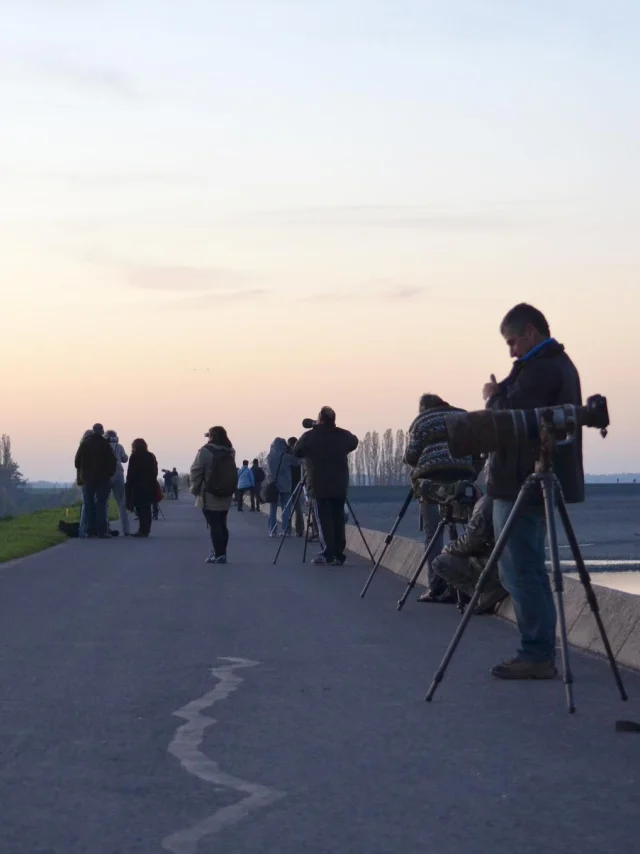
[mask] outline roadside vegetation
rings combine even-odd
[[[81,504],[76,504],[70,507],[51,509],[28,514],[0,519],[0,564],[36,553],[66,541],[67,537],[57,530],[58,521],[63,520],[71,523],[80,521]],[[117,505],[111,499],[109,507],[111,521],[118,519]]]

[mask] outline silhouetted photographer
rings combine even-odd
[[[305,460],[306,485],[308,493],[314,504],[315,513],[321,532],[321,539],[325,545],[324,551],[312,562],[318,564],[343,565],[346,559],[345,507],[349,482],[348,455],[358,447],[358,438],[347,430],[337,427],[335,411],[329,407],[322,407],[316,422],[310,422],[313,426],[302,435],[293,448],[294,455]],[[305,421],[302,426],[309,426],[309,422]]]

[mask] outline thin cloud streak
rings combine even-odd
[[[137,95],[130,77],[125,71],[111,67],[97,64],[74,62],[60,56],[42,56],[28,62],[28,68],[49,80],[57,80],[75,87],[87,90],[100,91],[128,99]]]
[[[271,225],[279,227],[335,227],[400,228],[456,231],[487,230],[528,227],[543,224],[551,219],[551,213],[540,209],[547,203],[543,202],[513,200],[473,211],[460,211],[415,205],[363,205],[306,207],[260,212],[238,216],[237,221],[259,225]]]
[[[163,292],[186,291],[212,292],[239,285],[243,281],[248,280],[246,275],[230,269],[213,267],[209,268],[184,265],[155,265],[151,264],[134,267],[126,273],[128,284],[137,289]]]
[[[417,299],[429,293],[431,289],[421,287],[400,285],[396,287],[374,290],[369,287],[364,287],[356,291],[335,291],[319,292],[300,297],[298,302],[313,303],[320,303],[324,302],[331,303],[368,300],[380,302],[407,301]]]

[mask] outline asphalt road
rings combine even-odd
[[[364,602],[357,596],[368,569],[361,561],[339,570],[301,565],[299,541],[288,541],[277,567],[271,563],[277,543],[267,539],[265,518],[233,512],[229,566],[206,566],[206,532],[199,515],[187,501],[165,504],[166,521],[156,525],[151,540],[76,541],[0,570],[0,851],[9,854],[235,854],[281,854],[479,854],[512,851],[522,854],[628,854],[639,839],[640,735],[614,733],[615,718],[640,718],[640,674],[624,673],[632,702],[622,704],[604,663],[573,651],[577,715],[567,715],[562,683],[498,683],[487,676],[490,666],[513,651],[516,637],[510,624],[488,618],[475,618],[432,705],[423,703],[424,692],[457,622],[454,609],[409,603],[401,615],[394,608],[402,582],[381,571]]]

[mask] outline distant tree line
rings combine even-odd
[[[351,483],[358,486],[393,486],[406,484],[410,469],[404,462],[404,456],[407,439],[407,434],[401,429],[394,431],[389,427],[381,435],[376,431],[367,432],[361,440],[355,452],[349,456]]]
[[[13,458],[10,437],[3,433],[0,437],[0,518],[4,518],[31,512],[63,506],[67,506],[78,499],[78,492],[77,488],[49,491],[32,490],[28,488],[28,483],[21,473],[19,464]]]

